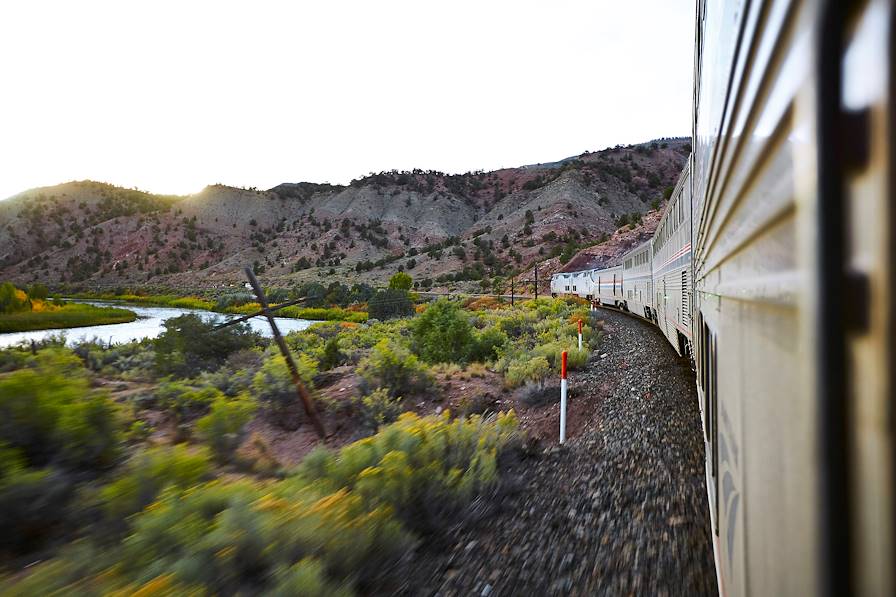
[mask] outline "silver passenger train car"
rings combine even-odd
[[[896,14],[893,1],[697,0],[692,153],[648,249],[640,245],[622,257],[621,266],[587,272],[592,287],[574,292],[601,305],[619,307],[658,325],[677,351],[693,358],[705,441],[707,490],[721,595],[896,595],[896,521],[894,435],[896,416],[896,251]],[[552,282],[552,293],[571,293]]]
[[[690,171],[688,165],[684,169],[672,194],[653,238],[632,249],[621,257],[620,264],[612,267],[554,274],[551,280],[552,295],[573,295],[593,301],[598,305],[613,306],[636,314],[658,325],[682,356],[690,353],[691,341],[691,304],[692,300],[691,247]]]

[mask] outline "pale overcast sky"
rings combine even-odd
[[[336,1],[294,2],[11,0],[0,5],[0,199],[27,188],[89,178],[162,193],[193,193],[212,183],[268,188],[286,180],[343,183],[372,171],[418,167],[453,172],[498,168],[548,161],[604,147],[690,133],[694,0],[472,1]]]

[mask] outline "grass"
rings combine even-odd
[[[173,307],[178,308],[206,310],[214,310],[215,302],[193,296],[188,296],[184,297],[175,295],[145,295],[125,294],[103,293],[79,293],[69,297],[72,298],[98,300],[112,300],[125,302],[148,306]]]
[[[295,306],[289,306],[275,311],[275,316],[279,317],[303,319],[321,321],[345,321],[355,323],[364,323],[368,318],[367,312],[352,311],[338,307],[318,308]],[[226,308],[222,311],[226,313],[245,315],[261,310],[259,303],[254,302]]]
[[[246,315],[260,310],[260,305],[254,302],[220,309],[216,309],[216,302],[193,296],[181,297],[174,295],[144,295],[101,293],[78,293],[70,298],[120,301],[142,305],[205,310],[233,314]],[[356,323],[367,322],[368,316],[366,312],[350,310],[338,307],[322,308],[315,308],[296,306],[292,306],[275,311],[277,317],[304,319],[318,321],[344,321]]]
[[[40,310],[26,311],[0,315],[0,333],[11,332],[19,332],[60,328],[70,328],[131,322],[138,318],[135,313],[126,309],[78,304],[67,304],[59,307],[50,307]]]

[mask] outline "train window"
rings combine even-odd
[[[716,521],[718,521],[719,485],[719,472],[718,421],[718,382],[717,359],[717,340],[714,334],[710,334],[710,342],[708,346],[709,354],[709,398],[711,425],[711,470],[712,476],[715,480],[716,489],[715,494]],[[718,522],[715,529],[717,536],[719,532]]]
[[[711,473],[713,477],[717,477],[718,471],[718,443],[717,439],[718,403],[717,339],[705,322],[702,323],[701,344],[702,359],[704,363],[701,374],[701,380],[704,386],[705,406],[705,419],[706,435],[711,445]]]

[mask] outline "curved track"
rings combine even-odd
[[[511,465],[504,473],[507,482],[499,496],[482,501],[463,526],[451,530],[447,543],[426,546],[418,553],[407,591],[414,594],[463,595],[591,595],[596,594],[715,595],[716,589],[703,463],[703,444],[693,375],[687,361],[678,357],[659,331],[629,315],[602,309],[594,315],[605,322],[605,338],[587,370],[570,376],[570,401],[589,395],[597,406],[591,418],[563,450],[553,448]]]

